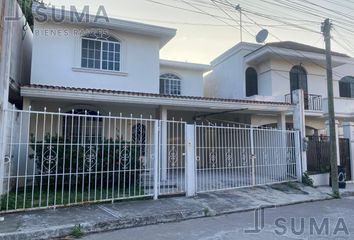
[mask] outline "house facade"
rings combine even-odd
[[[286,116],[293,113],[299,130],[302,122],[301,100],[294,103],[263,99],[254,99],[228,95],[208,96],[204,90],[204,75],[212,69],[209,65],[165,60],[160,59],[160,50],[176,35],[176,30],[168,28],[111,18],[96,20],[95,16],[88,15],[88,21],[78,21],[72,18],[72,12],[58,11],[43,7],[40,12],[34,11],[33,45],[30,83],[21,84],[22,109],[5,109],[7,119],[9,140],[2,144],[7,161],[6,174],[0,179],[6,204],[0,210],[6,212],[71,205],[94,202],[102,202],[141,197],[156,197],[167,194],[185,194],[189,196],[202,192],[244,187],[299,180],[302,174],[300,132],[296,130],[286,130]],[[255,117],[276,119],[276,126],[272,128],[258,128],[251,125]]]
[[[324,50],[310,46],[292,42],[279,42],[262,45],[246,43],[240,43],[214,60],[211,64],[213,70],[206,76],[205,85],[205,91],[208,96],[218,97],[222,96],[232,98],[252,99],[259,100],[292,102],[292,96],[291,92],[296,89],[303,89],[305,93],[305,108],[307,135],[317,135],[326,134],[326,119],[328,108],[326,72],[326,63]],[[336,118],[340,123],[353,121],[354,113],[353,109],[354,103],[353,93],[354,71],[354,59],[344,54],[332,52],[333,64],[334,91]],[[277,122],[275,118],[268,118],[253,116],[251,122],[255,125],[259,126],[266,125],[273,125]],[[287,122],[290,128],[292,121],[291,116],[288,116]],[[344,134],[340,129],[340,135]]]

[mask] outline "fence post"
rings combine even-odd
[[[348,139],[349,139],[350,157],[350,161],[352,180],[354,179],[354,123],[352,122],[345,122],[347,123],[343,123],[344,137]]]
[[[298,165],[299,168],[301,168],[301,172],[300,177],[302,177],[302,174],[307,171],[307,159],[306,150],[303,145],[303,140],[305,139],[306,135],[305,118],[304,97],[304,93],[302,89],[297,90],[293,91],[293,102],[295,105],[293,116],[294,129],[299,131],[299,139],[295,139],[300,141],[295,143],[299,144],[296,147],[297,150],[300,151],[301,165]]]
[[[0,130],[1,135],[0,136],[0,205],[1,203],[1,197],[3,193],[4,195],[4,179],[6,174],[5,169],[6,146],[7,136],[7,129],[8,127],[7,122],[8,124],[7,110],[3,109],[0,109],[1,113],[0,111],[1,118],[0,119],[2,119],[0,126],[1,129]],[[1,209],[1,204],[0,207]]]
[[[159,195],[159,156],[160,158],[159,153],[159,121],[157,120],[155,120],[154,125],[154,172],[153,170],[154,178],[154,200],[157,200]]]
[[[187,197],[191,197],[195,196],[196,192],[196,159],[195,157],[196,153],[195,134],[196,130],[196,126],[194,125],[187,125],[186,128],[186,145],[187,143],[186,152],[186,181],[187,189],[186,193]]]
[[[251,150],[252,172],[252,185],[254,186],[256,185],[256,181],[255,164],[255,159],[254,142],[254,129],[251,125],[250,134]]]
[[[299,131],[298,131],[294,132],[295,147],[296,165],[296,172],[298,181],[301,182],[302,180],[302,173],[303,175],[302,168],[303,170],[302,164],[303,164],[301,160],[301,153],[302,155],[301,148],[301,136]]]

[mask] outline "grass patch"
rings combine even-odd
[[[75,225],[75,226],[72,231],[71,233],[71,237],[72,236],[75,238],[79,238],[85,235],[84,234],[84,233],[81,227],[81,225]]]
[[[117,190],[112,188],[104,189],[98,189],[101,187],[87,189],[78,188],[76,192],[76,186],[71,186],[70,192],[67,185],[63,191],[61,187],[57,189],[51,188],[43,187],[41,192],[39,188],[34,190],[32,195],[32,187],[18,189],[18,192],[14,191],[4,194],[1,198],[1,206],[0,211],[23,209],[46,207],[62,206],[66,206],[78,203],[95,202],[109,202],[113,200],[119,200],[123,199],[144,197],[145,193],[143,187],[134,187]]]

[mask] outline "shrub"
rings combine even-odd
[[[56,136],[50,136],[49,134],[45,136],[44,141],[39,141],[35,142],[32,135],[30,148],[34,151],[29,157],[35,161],[36,172],[43,177],[37,177],[37,181],[41,181],[45,185],[48,181],[51,185],[55,183],[55,174],[57,177],[56,181],[59,186],[63,181],[65,184],[82,184],[85,180],[85,185],[90,177],[91,184],[98,183],[112,186],[113,178],[117,187],[118,182],[120,186],[132,186],[139,183],[141,165],[139,160],[140,158],[140,146],[132,143],[120,140],[106,139],[90,144],[84,144],[78,141],[73,141]]]
[[[313,181],[307,172],[305,172],[302,177],[302,182],[304,185],[313,187],[314,186],[314,182]]]

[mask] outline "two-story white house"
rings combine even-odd
[[[65,12],[63,20],[58,25],[55,19],[61,19],[62,12],[48,10],[34,11],[35,16],[31,79],[30,83],[21,87],[21,94],[24,99],[24,110],[30,106],[35,110],[42,110],[45,106],[47,111],[57,111],[59,107],[62,112],[89,110],[96,113],[117,115],[121,113],[125,116],[139,116],[168,119],[183,119],[192,122],[209,112],[234,112],[244,108],[243,114],[237,114],[231,118],[240,122],[249,123],[251,113],[261,111],[267,111],[276,116],[285,111],[289,111],[289,106],[280,101],[281,103],[252,100],[238,100],[231,96],[216,98],[205,98],[204,89],[203,75],[210,70],[210,66],[191,63],[161,60],[159,52],[176,34],[176,30],[167,28],[111,18],[106,21],[102,19],[95,21],[95,16],[90,16],[90,20],[86,22],[78,22],[73,20],[69,11]],[[45,14],[47,21],[40,21]]]
[[[304,99],[306,136],[310,140],[307,151],[307,166],[310,172],[327,172],[329,168],[329,144],[327,136],[329,135],[327,119],[328,107],[326,71],[326,57],[323,49],[293,42],[276,42],[263,45],[247,43],[240,43],[218,57],[211,63],[212,69],[205,77],[205,92],[207,96],[257,100],[293,103],[292,91],[299,89],[304,90]],[[338,164],[345,166],[347,174],[347,179],[351,179],[351,172],[354,172],[354,145],[352,140],[353,136],[354,106],[354,59],[345,54],[332,52],[334,87],[335,112],[337,125],[337,154]],[[276,126],[279,122],[278,117],[253,114],[250,118],[250,123],[255,126]],[[290,112],[284,116],[287,128],[293,128],[293,116]]]
[[[322,134],[326,129],[325,122],[327,110],[327,96],[326,63],[325,54],[324,50],[310,46],[293,42],[276,42],[263,45],[247,43],[242,43],[238,44],[215,59],[211,64],[213,70],[205,77],[205,89],[206,95],[213,97],[221,97],[243,99],[250,99],[268,101],[277,101],[292,102],[291,91],[298,89],[303,89],[305,93],[305,102],[307,135]],[[337,120],[341,122],[349,121],[353,121],[354,117],[354,89],[354,59],[344,54],[333,52],[332,54],[333,60],[335,108]],[[276,118],[253,115],[251,121],[253,125],[261,126],[268,125],[273,125],[277,123]],[[290,126],[292,120],[289,115],[287,121]]]

